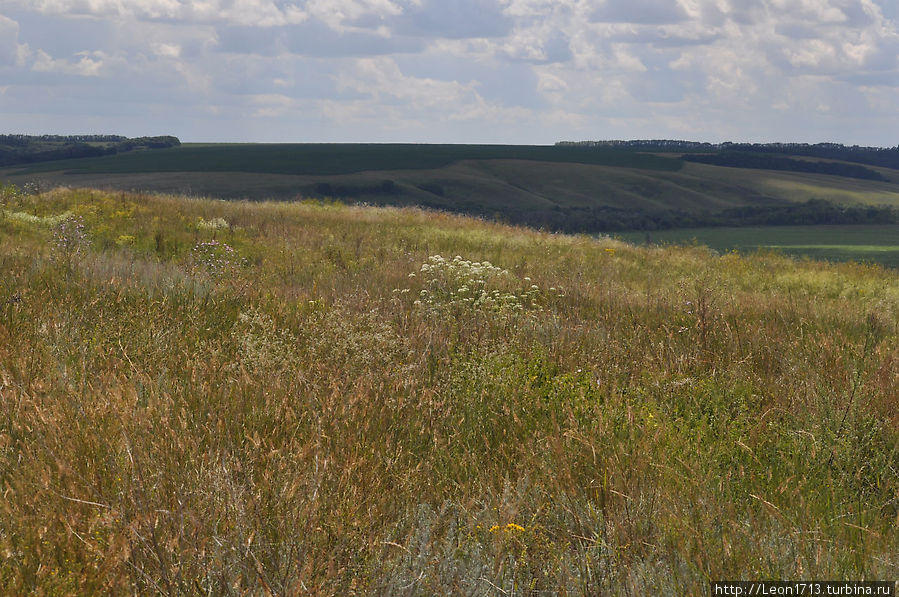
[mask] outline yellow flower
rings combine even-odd
[[[505,529],[508,531],[514,531],[523,532],[525,531],[524,527],[521,526],[517,524],[511,522],[506,525]]]

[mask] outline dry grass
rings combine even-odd
[[[612,241],[553,235],[421,211],[310,204],[249,204],[63,189],[32,197],[6,191],[0,222],[0,592],[12,594],[498,594],[701,594],[713,578],[896,578],[899,566],[897,427],[899,423],[899,289],[893,272],[871,266],[832,266],[771,256],[716,256],[700,249],[638,249]],[[61,255],[48,217],[68,212],[83,219],[90,241]],[[210,268],[191,249],[213,239],[235,249],[226,266]],[[421,272],[434,255],[490,262],[508,274],[470,267]],[[494,302],[474,300],[474,288],[517,298]],[[2,215],[25,212],[45,220]]]

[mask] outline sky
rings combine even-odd
[[[381,142],[551,144],[560,140],[668,138],[716,142],[824,141],[888,147],[899,146],[899,0],[0,0],[0,133],[174,135],[186,142]]]

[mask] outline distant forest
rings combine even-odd
[[[835,143],[820,143],[816,144],[798,143],[740,143],[726,142],[717,144],[679,140],[610,140],[606,141],[559,141],[556,146],[592,148],[616,148],[647,152],[665,152],[702,153],[737,152],[757,154],[777,154],[845,161],[895,169],[899,169],[899,146],[888,148],[861,146],[847,146]]]
[[[74,158],[95,157],[120,153],[141,149],[154,149],[180,146],[180,140],[173,136],[164,136],[131,138],[115,135],[73,135],[69,136],[53,135],[32,136],[28,135],[10,134],[0,136],[0,167]]]

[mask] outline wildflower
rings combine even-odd
[[[83,219],[79,216],[67,216],[58,223],[54,229],[53,259],[65,268],[70,273],[73,266],[81,255],[87,244],[87,236]]]
[[[79,251],[86,239],[85,227],[83,220],[80,216],[70,216],[58,223],[54,231],[55,246],[64,252],[70,253]]]
[[[194,269],[201,270],[213,277],[219,277],[235,271],[240,265],[246,265],[246,260],[238,258],[235,250],[230,245],[214,240],[197,243],[191,251],[191,259]]]
[[[206,220],[200,217],[197,224],[197,228],[203,230],[214,230],[228,228],[231,226],[225,219],[220,217],[210,220]]]

